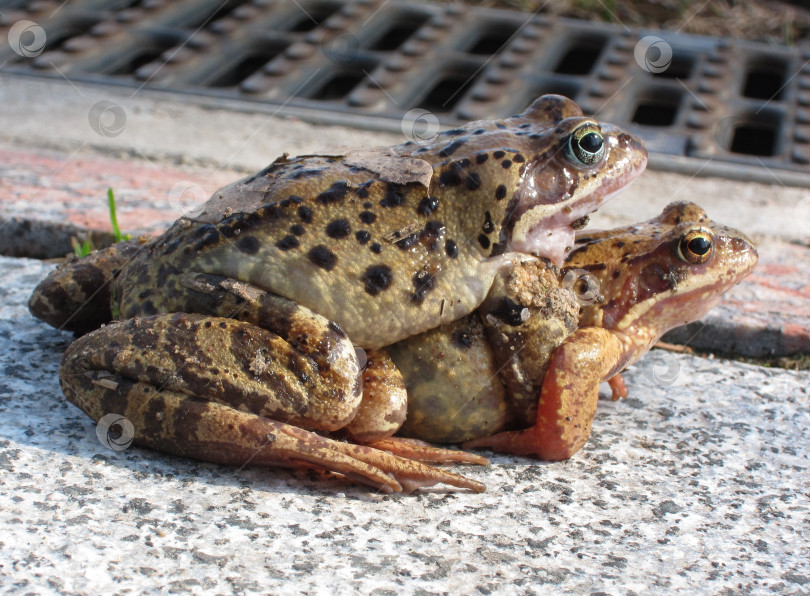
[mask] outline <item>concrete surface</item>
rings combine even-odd
[[[496,455],[491,466],[462,470],[490,488],[481,495],[439,488],[414,495],[383,496],[334,477],[254,468],[236,469],[189,461],[133,447],[115,452],[98,441],[95,424],[62,398],[57,379],[58,362],[71,338],[32,319],[24,306],[31,289],[52,265],[31,260],[0,257],[0,580],[0,591],[48,593],[232,592],[311,593],[657,593],[810,593],[809,374],[653,351],[627,374],[631,398],[622,402],[601,401],[590,443],[569,462],[550,464]],[[105,188],[115,188],[124,231],[157,231],[223,184],[262,167],[285,150],[294,154],[400,142],[403,137],[200,107],[159,95],[0,76],[0,216],[24,216],[107,228]],[[672,200],[696,200],[714,219],[749,232],[761,247],[761,265],[747,283],[736,288],[705,330],[741,351],[757,338],[805,349],[810,338],[810,193],[806,189],[749,183],[649,172],[593,219],[594,227],[609,227],[653,216]],[[98,101],[113,102],[126,117],[120,130],[88,116]]]
[[[806,594],[810,588],[810,459],[810,374],[653,351],[627,374],[631,397],[624,402],[601,401],[591,442],[570,461],[550,464],[496,455],[489,467],[463,468],[463,472],[487,484],[487,493],[475,494],[439,488],[413,495],[383,496],[342,480],[281,470],[229,468],[172,457],[135,447],[115,452],[99,442],[93,422],[61,397],[57,379],[58,361],[71,338],[29,317],[25,304],[30,291],[51,266],[33,260],[0,258],[0,371],[0,590],[12,593],[138,593],[158,589],[167,593],[398,594],[522,594],[545,593],[670,594],[679,589],[692,594]]]

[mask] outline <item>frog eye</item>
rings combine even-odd
[[[602,157],[604,153],[605,147],[604,137],[598,127],[592,123],[588,123],[579,127],[570,134],[567,149],[569,159],[576,165],[582,165],[589,166],[599,161]]]
[[[686,232],[682,237],[678,245],[679,257],[690,264],[701,264],[706,262],[711,255],[713,244],[713,237],[710,231],[700,228]]]

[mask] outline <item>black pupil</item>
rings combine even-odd
[[[602,148],[603,140],[601,136],[594,132],[589,132],[579,139],[579,146],[585,151],[589,153],[597,153]]]
[[[708,238],[702,236],[691,239],[688,243],[687,246],[691,253],[701,256],[709,252],[711,247],[711,243]]]

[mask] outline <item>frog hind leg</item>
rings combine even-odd
[[[496,451],[518,455],[532,455],[544,460],[554,461],[567,459],[582,448],[589,436],[598,401],[599,384],[616,374],[622,349],[621,343],[614,333],[600,328],[591,327],[579,329],[562,343],[554,352],[541,390],[536,421],[533,426],[523,430],[505,432],[463,443],[464,448],[488,447]]]
[[[121,415],[132,423],[135,443],[159,450],[213,462],[237,465],[251,464],[320,469],[338,473],[388,492],[443,483],[479,491],[484,486],[458,475],[368,447],[332,440],[298,426],[336,430],[354,415],[359,397],[358,367],[350,341],[343,340],[344,361],[354,357],[354,369],[349,361],[337,367],[334,352],[315,364],[301,354],[301,341],[294,347],[271,332],[241,321],[182,313],[138,318],[114,323],[78,339],[67,350],[59,373],[66,397],[96,421],[108,414]],[[317,384],[310,381],[325,371],[327,362],[338,369]],[[316,358],[320,343],[308,334]],[[316,404],[320,391],[325,404]],[[338,335],[326,342],[334,346]]]

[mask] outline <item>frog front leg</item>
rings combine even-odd
[[[220,317],[181,313],[154,315],[113,323],[80,338],[67,349],[60,372],[65,397],[97,421],[110,412],[122,415],[133,423],[136,443],[173,454],[233,465],[254,464],[321,469],[336,472],[390,493],[441,482],[481,491],[483,486],[453,473],[364,446],[337,441],[316,433],[338,430],[352,420],[359,406],[361,392],[360,371],[352,344],[338,328],[309,310],[299,309],[286,315],[287,338],[249,323]]]
[[[578,330],[565,340],[554,352],[541,388],[535,424],[523,430],[502,432],[491,436],[464,442],[463,448],[489,447],[496,451],[518,455],[533,455],[545,460],[561,460],[569,458],[585,444],[589,436],[597,405],[600,383],[612,378],[624,367],[626,350],[618,334],[612,331],[595,327],[586,327]]]

